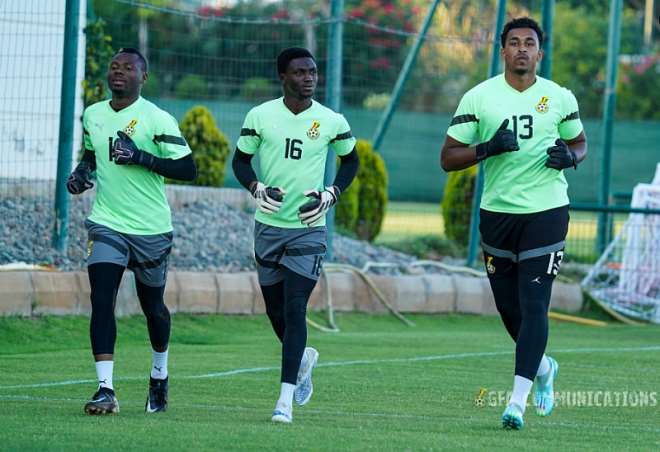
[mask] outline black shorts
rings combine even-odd
[[[495,273],[497,267],[495,263],[499,261],[509,264],[516,264],[533,260],[538,263],[541,256],[549,256],[546,263],[545,273],[551,277],[557,275],[564,253],[565,241],[568,229],[569,217],[569,205],[539,212],[527,214],[515,214],[494,212],[485,210],[480,210],[480,229],[486,269],[489,275]]]

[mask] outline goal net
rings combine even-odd
[[[600,302],[621,313],[628,316],[660,324],[660,215],[652,214],[632,213],[619,232],[582,282],[582,286],[589,294]],[[654,179],[651,184],[638,184],[633,191],[631,208],[660,209],[660,162],[657,167]]]

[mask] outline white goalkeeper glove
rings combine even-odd
[[[340,194],[339,188],[335,186],[328,186],[323,191],[315,190],[308,190],[303,193],[305,196],[313,199],[299,208],[299,218],[302,223],[308,226],[311,226],[322,218],[333,205],[336,204]]]
[[[282,202],[285,192],[281,187],[273,187],[267,186],[260,182],[258,182],[252,187],[251,192],[257,204],[258,209],[265,214],[272,214],[278,212],[282,205]]]

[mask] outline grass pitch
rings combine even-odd
[[[139,317],[119,320],[114,382],[122,412],[115,416],[93,417],[83,414],[82,406],[95,390],[95,375],[89,349],[88,320],[80,317],[24,319],[0,318],[0,450],[443,450],[471,449],[546,450],[648,450],[660,448],[660,328],[616,325],[599,328],[552,322],[548,351],[561,364],[556,390],[568,397],[549,418],[539,418],[529,406],[524,431],[502,431],[499,420],[506,400],[499,400],[498,391],[508,391],[512,382],[513,348],[498,318],[463,316],[411,316],[417,326],[408,328],[392,317],[345,314],[336,316],[342,333],[330,334],[310,330],[309,343],[320,350],[320,360],[314,374],[315,395],[307,406],[294,408],[293,425],[272,424],[269,420],[279,389],[279,349],[265,317],[174,316],[170,360],[170,411],[148,416],[144,412],[150,357],[145,321]],[[611,394],[610,407],[570,399],[571,394],[590,391]],[[486,388],[483,408],[474,402],[480,388]]]

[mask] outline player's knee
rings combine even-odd
[[[275,306],[270,304],[266,304],[266,312],[267,316],[271,319],[282,319],[284,316],[284,314],[281,306]]]
[[[549,307],[549,303],[545,300],[540,298],[531,298],[526,300],[522,305],[522,312],[523,316],[528,317],[534,317],[547,318],[548,311]]]
[[[287,300],[285,312],[287,323],[292,322],[305,322],[306,312],[307,298],[302,296],[295,297],[295,296]]]

